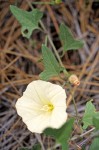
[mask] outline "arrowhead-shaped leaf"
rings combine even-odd
[[[87,103],[85,108],[85,112],[82,120],[84,124],[83,127],[85,129],[90,125],[94,124],[92,122],[92,121],[95,110],[95,108],[91,101],[90,101],[88,102]]]
[[[44,80],[48,80],[50,78],[54,76],[58,76],[60,72],[62,69],[56,59],[51,50],[44,45],[42,45],[42,49],[43,61],[45,69],[40,75],[40,78]]]
[[[41,148],[40,144],[35,144],[31,150],[41,150]]]
[[[63,43],[64,52],[65,51],[72,50],[76,50],[83,47],[84,43],[80,40],[75,40],[72,35],[72,34],[69,29],[68,27],[63,24],[61,24],[60,27],[60,37]]]
[[[94,114],[93,121],[93,125],[95,126],[96,130],[99,130],[99,112],[97,112]]]
[[[98,137],[94,139],[90,147],[90,150],[99,150],[99,137]]]
[[[72,119],[68,120],[60,129],[56,129],[48,128],[44,130],[44,133],[47,135],[53,136],[56,140],[58,142],[62,145],[62,150],[68,150],[68,141],[72,132],[73,125],[74,121],[73,117]]]
[[[22,35],[25,37],[30,38],[31,35],[33,30],[36,29],[40,28],[38,27],[38,23],[42,17],[43,16],[42,12],[41,12],[37,9],[35,9],[30,12],[28,12],[24,10],[18,8],[18,7],[11,5],[10,8],[11,11],[16,18],[18,20],[22,27],[22,31],[21,29],[22,33]]]
[[[85,129],[89,126],[92,125],[96,127],[97,130],[99,127],[99,123],[98,125],[99,121],[99,112],[96,112],[96,110],[94,106],[90,100],[89,103],[88,101],[85,108],[85,112],[82,120],[84,124],[83,127],[83,129]]]

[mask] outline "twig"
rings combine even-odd
[[[42,148],[42,150],[45,150],[43,143],[41,139],[41,136],[39,134],[35,133],[35,135]]]
[[[81,138],[95,130],[94,126],[93,128],[89,130],[84,133],[81,134],[81,135],[71,138],[72,141],[77,139],[80,138]]]

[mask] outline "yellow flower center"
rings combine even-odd
[[[40,109],[46,112],[51,112],[54,108],[55,107],[51,104],[47,104],[45,105]]]

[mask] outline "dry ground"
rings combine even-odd
[[[27,147],[31,148],[34,144],[39,142],[45,146],[45,150],[53,144],[54,140],[50,138],[46,138],[45,136],[38,136],[40,135],[30,133],[27,129],[25,125],[17,114],[15,108],[15,103],[17,99],[21,96],[27,84],[33,80],[39,79],[39,72],[43,71],[43,67],[42,63],[37,61],[41,58],[41,45],[44,41],[45,37],[45,34],[39,31],[34,31],[32,35],[31,39],[27,40],[28,39],[22,37],[20,25],[12,15],[9,9],[9,5],[17,3],[18,7],[22,8],[26,10],[31,10],[28,2],[31,2],[32,0],[16,0],[18,1],[10,0],[0,0],[0,68],[1,66],[0,73],[0,150],[16,150],[22,147]],[[48,5],[36,5],[40,10],[44,12],[43,21],[52,38],[53,41],[59,53],[61,45],[58,35],[59,31],[59,25],[62,21],[69,26],[74,36],[78,39],[83,39],[85,43],[83,48],[77,51],[70,51],[66,53],[62,60],[65,66],[69,71],[74,73],[78,75],[81,80],[81,84],[78,88],[73,87],[72,91],[75,93],[75,97],[79,115],[83,116],[82,115],[84,111],[86,102],[90,99],[93,99],[93,103],[95,104],[97,110],[99,110],[99,3],[97,4],[90,0],[85,2],[82,0],[68,0],[63,4],[54,6]],[[86,136],[82,140],[71,143],[71,148],[77,150],[73,146],[79,145],[79,150],[85,144],[87,150],[89,145],[91,141]],[[74,111],[74,108],[70,94],[68,93],[68,97],[67,101],[68,109],[67,111],[72,115]],[[63,82],[57,78],[52,78],[51,82],[52,81],[58,84]],[[79,131],[75,128],[76,132],[77,135]]]

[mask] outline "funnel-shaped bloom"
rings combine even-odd
[[[39,80],[38,80],[30,83],[27,87],[21,98],[19,98],[16,104],[17,113],[22,117],[23,121],[31,132],[42,133],[44,129],[45,129],[48,127],[56,128],[56,129],[61,127],[66,121],[67,117],[66,108],[66,96],[65,91],[61,86],[53,84],[52,83]]]

